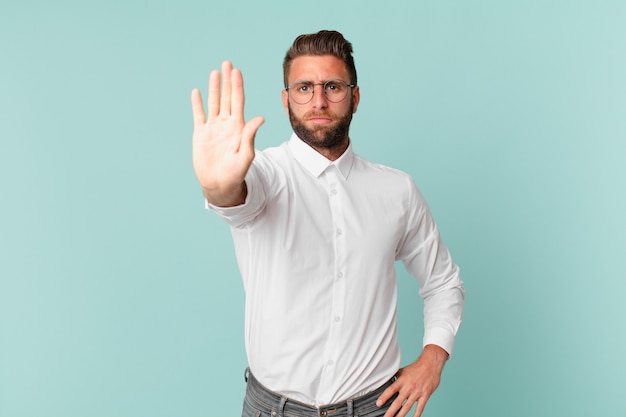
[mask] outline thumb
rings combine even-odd
[[[265,121],[263,117],[257,116],[246,123],[242,131],[242,137],[240,147],[240,152],[242,152],[254,154],[254,142],[256,134],[259,128]]]

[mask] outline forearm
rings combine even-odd
[[[458,287],[449,288],[439,293],[429,295],[424,301],[424,338],[423,342],[424,346],[431,345],[436,345],[447,351],[448,354],[452,354],[455,339],[462,322],[464,301],[464,291],[461,283]]]

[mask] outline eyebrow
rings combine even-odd
[[[331,81],[339,81],[346,82],[348,85],[349,83],[345,81],[340,78],[330,78],[332,79],[323,80],[318,82],[314,82],[310,80],[296,80],[290,85],[299,84],[324,84]]]

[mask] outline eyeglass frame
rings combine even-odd
[[[351,89],[357,86],[357,84],[349,84],[345,81],[340,79],[333,79],[327,81],[323,83],[317,83],[301,82],[303,81],[296,82],[291,85],[284,88],[284,91],[286,91],[290,97],[289,90],[295,87],[296,84],[305,84],[312,87],[310,98],[306,102],[302,103],[299,102],[294,99],[296,103],[301,105],[310,103],[314,96],[315,92],[315,86],[319,85],[324,86],[322,90],[324,94],[325,99],[332,103],[339,103],[345,100],[348,94],[346,94],[341,100],[337,101],[333,101],[329,99],[326,90],[326,85],[333,82],[340,82],[344,84]]]

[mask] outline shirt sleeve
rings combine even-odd
[[[441,237],[424,198],[415,185],[413,181],[409,176],[409,189],[407,206],[406,231],[397,251],[397,259],[402,261],[406,269],[420,284],[419,294],[424,300],[424,334],[423,345],[434,344],[446,350],[451,356],[455,338],[462,321],[464,299],[465,291],[460,276],[458,266],[453,263],[450,254]]]

